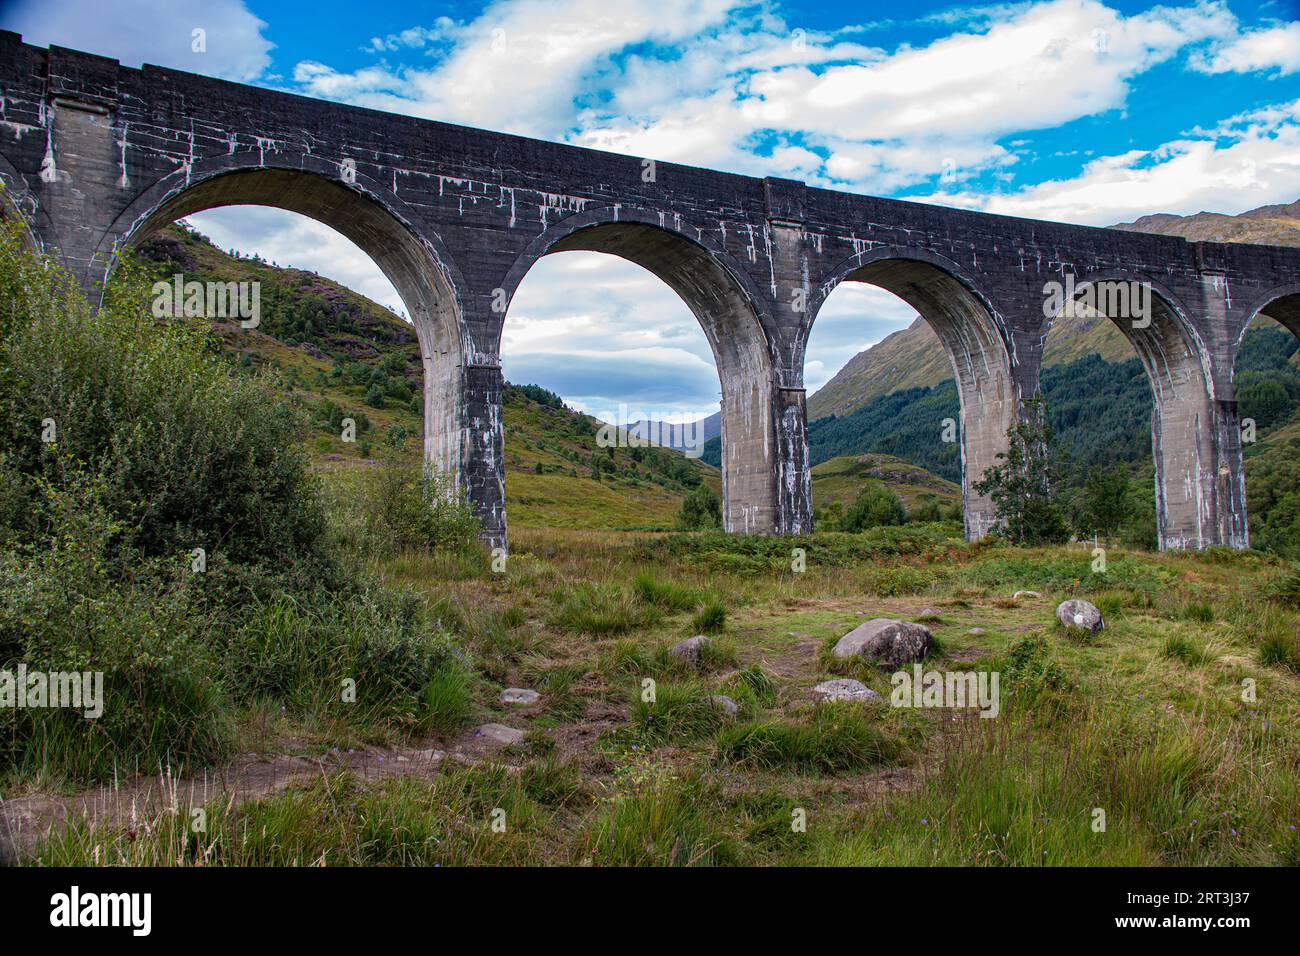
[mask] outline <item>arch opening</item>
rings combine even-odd
[[[1300,471],[1294,465],[1300,455],[1300,292],[1281,294],[1250,316],[1235,345],[1232,368],[1234,427],[1232,434],[1240,439],[1235,448],[1243,477],[1250,546],[1295,560],[1300,557]]]
[[[846,271],[838,284],[861,283],[883,290],[898,300],[899,308],[916,316],[911,326],[890,337],[855,373],[848,366],[827,385],[830,392],[847,387],[847,394],[871,394],[883,414],[906,415],[905,432],[873,447],[892,448],[892,453],[937,473],[959,481],[965,534],[969,541],[981,538],[998,524],[993,501],[976,493],[972,487],[1007,447],[1007,433],[1018,415],[1019,401],[1011,364],[1011,355],[994,311],[965,280],[938,264],[917,258],[889,255]],[[810,400],[810,416],[855,410],[836,396],[814,394]],[[904,409],[895,409],[888,397],[911,387],[933,388],[931,395],[919,395]],[[956,386],[956,422],[948,422],[942,390],[950,375]],[[814,463],[828,456],[821,429],[815,420],[811,426]],[[873,377],[888,384],[883,387],[875,381],[852,385],[853,375]],[[832,292],[818,307],[814,323],[836,292]],[[936,357],[935,338],[947,359],[946,365]],[[898,428],[898,419],[881,423],[889,428]],[[872,410],[861,405],[864,416]]]
[[[1045,344],[1045,365],[1065,357],[1121,363],[1134,354],[1140,362],[1151,394],[1150,425],[1156,547],[1160,549],[1200,549],[1231,540],[1230,516],[1221,504],[1231,497],[1230,477],[1219,464],[1222,417],[1216,408],[1206,349],[1167,291],[1141,276],[1099,276],[1079,285],[1050,319]],[[1114,422],[1128,405],[1122,395],[1101,395],[1090,398],[1093,413]],[[1088,372],[1082,366],[1077,370],[1080,381]],[[1101,403],[1111,402],[1110,415]]]
[[[723,528],[732,532],[765,533],[777,530],[780,521],[776,499],[778,469],[774,460],[773,379],[767,341],[753,304],[736,273],[725,266],[719,254],[665,227],[627,219],[629,210],[620,211],[624,221],[599,221],[576,225],[562,236],[526,254],[516,271],[515,288],[519,287],[540,260],[569,253],[596,253],[621,259],[654,276],[671,290],[702,329],[717,373]],[[512,294],[506,322],[515,302]]]
[[[463,486],[461,407],[462,350],[461,311],[456,290],[438,256],[408,225],[378,200],[323,175],[287,169],[261,168],[223,172],[200,180],[160,202],[114,240],[110,270],[121,250],[134,248],[168,224],[208,210],[234,206],[270,207],[305,216],[335,230],[368,256],[390,282],[405,305],[418,340],[423,372],[423,443],[425,464]]]

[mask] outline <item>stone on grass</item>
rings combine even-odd
[[[1071,599],[1063,602],[1058,606],[1056,614],[1058,621],[1067,628],[1085,631],[1094,635],[1105,627],[1100,610],[1094,605],[1086,601],[1075,599]]]
[[[880,695],[857,680],[845,678],[826,681],[817,685],[812,690],[813,694],[823,701],[867,701],[880,699]]]
[[[516,745],[522,742],[526,732],[497,723],[490,723],[479,727],[476,735],[490,744],[503,747]]]
[[[738,712],[738,706],[735,700],[725,695],[714,695],[711,699],[714,705],[721,709],[729,716],[735,716]]]
[[[1037,598],[1041,597],[1040,593],[1032,590],[1021,590],[1013,593],[1012,600],[1018,601],[1025,598]]]
[[[923,625],[892,619],[873,619],[862,624],[841,638],[833,649],[834,656],[843,659],[860,655],[881,663],[896,667],[923,660],[930,652],[933,646],[932,632]]]
[[[702,661],[704,649],[711,645],[711,641],[707,636],[697,635],[681,642],[671,648],[669,654],[674,658],[690,665],[698,667]]]
[[[502,691],[501,699],[502,703],[515,706],[530,706],[537,703],[540,698],[539,693],[531,689],[519,688],[507,688]]]
[[[968,630],[968,635],[973,636],[983,636],[986,632],[985,628],[979,627],[973,627]]]

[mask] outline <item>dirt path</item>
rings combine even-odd
[[[11,865],[22,860],[52,830],[84,818],[100,826],[129,827],[151,819],[163,811],[180,812],[218,800],[240,803],[258,800],[345,770],[370,783],[410,776],[432,778],[447,761],[468,764],[478,763],[499,747],[470,729],[442,747],[367,747],[345,750],[334,749],[320,756],[242,754],[225,765],[190,777],[163,772],[151,777],[136,777],[69,796],[32,794],[0,802],[0,864]]]

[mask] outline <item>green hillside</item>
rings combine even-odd
[[[284,393],[308,412],[314,425],[308,443],[318,469],[366,467],[384,454],[417,455],[421,430],[422,369],[414,327],[391,311],[325,277],[252,258],[234,258],[194,231],[174,224],[140,247],[140,257],[153,275],[161,280],[180,272],[187,281],[260,281],[261,321],[258,329],[242,329],[236,321],[213,323],[223,345],[241,366],[276,373]],[[671,527],[687,493],[703,481],[720,494],[722,478],[716,468],[664,448],[599,448],[596,441],[597,420],[564,407],[559,397],[535,386],[507,387],[504,407],[507,510],[512,527],[599,529]],[[356,442],[343,442],[341,423],[347,417],[357,422]]]

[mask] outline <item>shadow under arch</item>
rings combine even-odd
[[[720,381],[724,529],[740,533],[803,532],[811,529],[788,527],[789,502],[780,502],[778,489],[790,483],[808,482],[807,472],[780,453],[779,424],[774,417],[774,377],[768,340],[760,319],[761,299],[747,274],[701,232],[675,217],[626,206],[592,208],[565,218],[534,239],[511,267],[504,287],[511,298],[531,266],[548,254],[573,251],[598,252],[616,256],[646,269],[675,291],[699,322],[710,345]],[[790,488],[791,499],[800,489]]]
[[[294,212],[327,225],[350,240],[376,263],[406,304],[420,346],[424,376],[424,458],[427,465],[463,484],[461,473],[463,443],[461,388],[465,348],[458,276],[449,257],[431,239],[418,233],[403,212],[404,204],[385,189],[357,174],[351,185],[341,180],[339,166],[304,156],[279,155],[276,160],[284,165],[255,165],[237,156],[197,164],[186,173],[171,174],[140,194],[102,238],[97,256],[108,275],[121,255],[170,222],[210,209],[238,205],[264,206]]]
[[[1289,284],[1271,289],[1258,298],[1246,314],[1246,318],[1234,344],[1233,355],[1235,356],[1252,322],[1257,316],[1262,315],[1273,320],[1300,339],[1300,284]]]
[[[1114,324],[1132,345],[1146,372],[1153,396],[1152,431],[1158,542],[1160,549],[1202,549],[1214,544],[1234,542],[1232,507],[1219,514],[1221,503],[1244,499],[1244,490],[1218,486],[1235,480],[1219,465],[1222,417],[1216,406],[1214,383],[1209,364],[1209,352],[1168,288],[1143,274],[1122,269],[1091,275],[1075,286],[1073,299],[1044,325],[1044,341],[1055,320],[1070,308],[1083,317],[1105,317]]]
[[[809,332],[827,297],[841,282],[861,282],[884,289],[906,302],[924,319],[943,344],[953,370],[959,397],[963,508],[966,539],[980,539],[997,525],[996,510],[990,497],[978,495],[972,487],[1008,448],[1008,431],[1019,418],[1020,396],[1013,373],[1014,345],[1001,316],[958,265],[943,257],[925,250],[886,246],[849,257],[832,270],[811,299]]]

